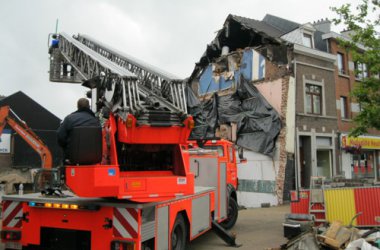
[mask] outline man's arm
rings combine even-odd
[[[63,148],[65,148],[67,144],[68,129],[67,128],[67,118],[65,118],[63,122],[61,124],[57,131],[57,140],[59,145]]]

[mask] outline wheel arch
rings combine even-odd
[[[176,217],[177,219],[178,215],[182,215],[182,216],[184,220],[186,229],[186,234],[187,232],[186,238],[189,243],[190,239],[190,222],[189,217],[186,210],[181,210],[177,212]]]
[[[227,187],[227,189],[228,199],[232,198],[237,202],[238,202],[237,195],[237,191],[233,185],[232,184],[228,184]]]

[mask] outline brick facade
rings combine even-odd
[[[350,92],[354,89],[356,82],[361,82],[356,79],[354,70],[353,65],[354,65],[351,53],[345,49],[339,46],[339,42],[335,39],[329,39],[330,52],[335,55],[338,53],[342,54],[344,59],[343,62],[344,62],[343,66],[346,70],[347,74],[341,74],[339,73],[337,65],[335,65],[335,72],[336,94],[336,102],[340,101],[340,97],[343,96],[347,98],[347,106],[346,106],[348,114],[347,118],[341,118],[341,112],[342,108],[340,106],[336,109],[338,121],[338,125],[339,131],[344,132],[349,132],[351,128],[353,128],[354,124],[352,121],[352,119],[356,114],[355,110],[352,110],[352,103],[357,105],[354,99],[350,98]],[[380,131],[371,129],[367,132],[374,135],[380,135]]]

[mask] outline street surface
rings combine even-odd
[[[290,206],[278,206],[280,207],[244,209],[239,211],[239,216],[236,226],[230,231],[237,234],[237,243],[242,245],[238,250],[261,250],[269,248],[274,248],[278,247],[282,244],[286,243],[287,240],[283,237],[283,231],[282,224],[284,220],[284,215],[290,211]],[[208,250],[233,249],[227,245],[211,231],[201,236],[193,241],[188,248],[188,250]],[[4,250],[4,246],[0,242],[0,250]]]
[[[237,233],[237,243],[242,245],[238,250],[261,250],[269,248],[277,248],[282,244],[286,243],[287,239],[283,237],[283,231],[282,224],[284,220],[284,216],[286,213],[290,213],[290,206],[279,206],[278,207],[264,208],[259,208],[240,210],[238,220],[235,226],[231,231]],[[229,247],[219,238],[213,232],[209,232],[206,234],[201,236],[193,241],[188,248],[190,250],[207,250],[234,249]]]

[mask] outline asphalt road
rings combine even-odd
[[[237,237],[236,242],[243,245],[238,250],[260,250],[273,248],[277,248],[281,245],[287,242],[287,239],[283,237],[283,229],[282,224],[284,220],[284,215],[290,212],[290,206],[280,206],[276,207],[247,209],[239,211],[239,216],[235,227],[230,231],[236,233]],[[206,234],[201,236],[193,241],[190,245],[188,249],[193,250],[212,250],[231,249],[217,236],[213,232],[209,232]]]
[[[238,220],[235,227],[230,231],[237,234],[237,243],[242,245],[238,250],[260,250],[273,248],[277,248],[287,240],[283,236],[283,231],[282,224],[284,220],[284,215],[290,211],[290,206],[277,206],[279,207],[247,209],[240,210]],[[212,232],[209,232],[196,239],[188,245],[188,250],[208,250],[233,249],[225,244],[218,236]],[[0,242],[0,250],[4,250],[4,246]]]

